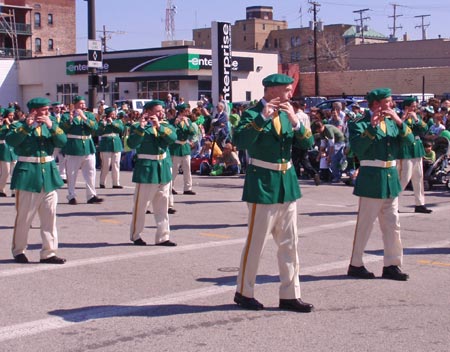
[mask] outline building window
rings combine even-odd
[[[41,14],[38,12],[37,11],[34,15],[34,27],[37,28],[41,28]]]
[[[264,48],[269,48],[269,42],[267,38],[265,41]]]
[[[244,36],[243,39],[244,43],[246,40],[246,36]]]
[[[48,42],[48,49],[49,51],[53,51],[54,49],[54,43],[53,39],[49,39]]]
[[[179,95],[179,81],[138,81],[137,84],[137,97],[140,99],[159,99],[164,100],[167,96],[168,93],[170,93],[177,98]]]
[[[48,14],[48,25],[53,25],[53,14]]]
[[[278,48],[278,39],[274,39],[274,48]]]
[[[40,53],[42,51],[41,40],[40,38],[36,38],[35,41],[35,52],[39,52]]]
[[[262,30],[265,30],[266,29],[266,25],[264,24],[262,24]]]
[[[61,102],[67,106],[72,103],[73,99],[73,97],[79,94],[79,91],[78,84],[57,84],[56,86],[57,98],[56,100]]]
[[[243,31],[246,31],[246,25],[244,22],[243,27]]]

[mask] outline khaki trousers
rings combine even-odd
[[[58,239],[56,225],[56,208],[58,200],[58,196],[56,191],[46,193],[42,191],[38,193],[20,190],[16,190],[16,214],[13,237],[12,244],[12,255],[16,256],[25,252],[27,245],[28,234],[35,214],[38,213],[40,221],[40,232],[42,240],[42,248],[40,254],[40,259],[45,259],[56,255],[56,251],[58,247]]]
[[[62,153],[61,150],[61,148],[55,148],[54,151],[53,155],[56,160],[57,157],[58,161],[58,167],[60,175],[63,180],[66,180],[67,178],[66,172],[65,157]]]
[[[12,173],[16,162],[15,161],[11,162],[4,161],[0,161],[0,192],[6,193],[5,192],[5,190],[8,178]]]
[[[130,236],[131,242],[141,238],[144,229],[146,212],[149,201],[152,203],[152,207],[157,228],[155,236],[155,243],[160,243],[169,240],[170,228],[169,223],[168,206],[170,183],[162,184],[151,184],[137,183],[135,187],[133,213],[130,228]]]
[[[389,266],[394,265],[398,266],[402,265],[403,251],[400,235],[400,224],[398,212],[398,198],[378,199],[374,198],[360,197],[359,202],[359,208],[353,246],[351,261],[351,265],[359,267],[364,265],[363,260],[363,254],[372,231],[375,220],[378,218],[384,246],[384,266]]]
[[[188,191],[192,190],[192,186],[191,165],[191,158],[190,154],[185,156],[172,156],[172,186],[174,185],[176,177],[177,177],[180,164],[183,172],[183,180],[184,186],[183,191]]]
[[[121,152],[113,153],[115,152],[100,152],[101,161],[100,184],[105,185],[107,175],[109,171],[111,165],[112,181],[113,186],[120,186],[120,164]]]
[[[397,161],[397,167],[400,179],[401,187],[404,191],[410,180],[411,180],[414,192],[415,202],[416,206],[424,205],[425,201],[423,179],[423,169],[422,158],[416,158],[412,159],[402,159]]]
[[[86,196],[88,200],[94,196],[96,196],[95,185],[96,170],[95,165],[95,154],[91,154],[87,155],[80,156],[70,155],[66,155],[66,168],[67,176],[68,194],[67,199],[70,200],[76,198],[75,189],[78,171],[81,167],[82,174],[84,179],[86,183]]]
[[[237,280],[237,292],[247,297],[254,298],[254,288],[256,277],[261,255],[263,251],[268,235],[272,235],[274,240],[278,247],[277,254],[280,279],[281,284],[279,290],[279,295],[280,299],[291,299],[300,298],[299,266],[299,262],[297,250],[298,241],[297,226],[297,202],[289,202],[280,204],[258,204],[248,203],[249,212],[248,219],[248,237],[242,253],[239,272]]]

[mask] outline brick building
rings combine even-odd
[[[72,54],[76,52],[76,33],[75,0],[4,0],[0,2],[0,56],[13,57],[36,57]]]

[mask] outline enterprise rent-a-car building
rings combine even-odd
[[[211,50],[194,48],[187,46],[112,52],[103,54],[103,68],[97,72],[107,77],[107,85],[97,89],[97,101],[104,99],[109,106],[114,100],[142,98],[165,99],[169,92],[177,97],[183,97],[186,102],[194,103],[203,95],[212,96],[212,63]],[[78,55],[46,57],[21,60],[18,64],[18,83],[20,87],[18,101],[24,103],[35,96],[45,96],[52,100],[69,104],[75,94],[88,96],[88,71],[86,54],[76,54]],[[263,94],[262,80],[265,76],[278,71],[277,54],[273,53],[237,52],[232,52],[232,101],[246,101],[261,98]],[[214,102],[219,97],[213,97]]]

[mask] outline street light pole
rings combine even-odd
[[[313,14],[313,23],[314,45],[314,61],[315,83],[315,96],[319,96],[320,95],[319,82],[318,61],[317,46],[317,36],[318,28],[317,15],[319,3],[312,1],[308,2],[313,6],[312,10]]]
[[[88,108],[93,111],[97,98],[96,86],[93,81],[93,77],[97,74],[97,68],[88,68],[88,91],[89,95],[88,100]],[[95,0],[84,0],[88,2],[88,40],[96,40],[96,34],[95,11]]]

